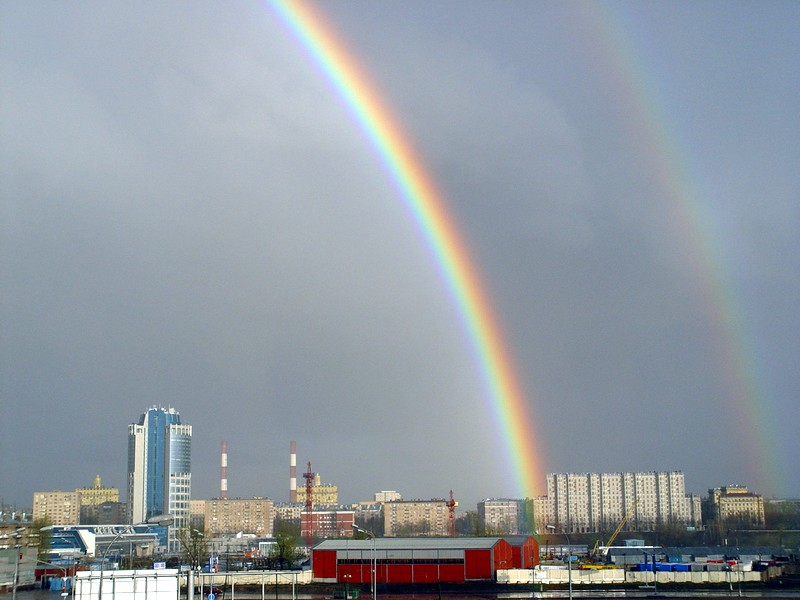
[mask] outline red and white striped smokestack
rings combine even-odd
[[[297,491],[296,462],[296,442],[291,440],[290,445],[290,502],[297,502]]]
[[[221,470],[220,493],[220,498],[228,498],[228,456],[227,441],[222,441],[221,458]]]

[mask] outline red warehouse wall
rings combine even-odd
[[[337,554],[334,549],[329,551],[314,551],[312,565],[313,575],[315,579],[331,579],[336,580],[337,576]]]
[[[466,580],[470,580],[483,579],[483,580],[492,579],[494,575],[492,564],[491,550],[487,549],[467,549],[465,552],[465,576]]]
[[[502,539],[497,542],[493,548],[493,569],[492,576],[493,578],[497,570],[506,570],[514,567],[513,549],[510,543]]]

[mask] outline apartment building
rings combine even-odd
[[[77,491],[65,492],[58,490],[46,492],[34,492],[33,500],[32,516],[34,521],[45,519],[51,525],[76,525],[80,523],[80,495]]]
[[[92,486],[78,488],[74,490],[79,494],[80,502],[80,524],[107,524],[127,522],[127,506],[120,502],[119,488],[103,486],[99,475],[95,475]]]
[[[443,498],[434,500],[394,501],[384,503],[384,536],[389,537],[434,536],[447,536],[448,516],[449,512],[447,504]]]
[[[338,487],[333,484],[322,484],[320,476],[317,472],[312,480],[312,498],[313,506],[333,506],[338,505]],[[296,490],[297,502],[303,504],[306,502],[306,487],[301,487]]]
[[[257,497],[258,498],[246,499],[219,498],[204,501],[204,519],[205,531],[208,536],[218,536],[226,534],[235,534],[239,532],[254,534],[258,537],[271,537],[273,533],[273,503],[269,499]]]
[[[304,511],[300,514],[301,532],[301,537],[306,538],[328,538],[332,537],[341,538],[353,537],[353,529],[355,512],[352,510],[340,510],[314,510],[310,512]]]
[[[399,492],[395,491],[387,491],[382,491],[374,493],[374,503],[383,503],[393,501],[398,501],[402,500],[402,496]]]
[[[762,528],[765,524],[764,497],[751,492],[744,486],[728,486],[709,490],[709,503],[711,510],[711,519],[733,525],[751,528]]]
[[[517,499],[486,499],[478,502],[478,520],[481,534],[489,536],[502,535],[515,535],[520,533],[520,517],[522,500]]]
[[[627,517],[625,530],[652,531],[662,524],[675,524],[698,527],[702,526],[699,497],[686,494],[684,475],[681,471],[653,472],[632,473],[571,473],[551,474],[547,475],[547,507],[540,513],[561,530],[575,533],[608,531],[612,530]],[[538,519],[538,527],[547,526]]]

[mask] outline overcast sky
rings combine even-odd
[[[125,490],[128,428],[151,405],[173,406],[193,429],[193,499],[218,495],[221,440],[229,441],[229,495],[288,501],[288,444],[297,440],[298,462],[338,485],[342,502],[367,500],[378,490],[397,490],[406,498],[445,497],[451,488],[464,509],[487,497],[513,497],[519,489],[460,317],[427,247],[372,146],[320,70],[267,5],[259,2],[17,2],[0,3],[0,236],[2,451],[0,500],[30,507],[33,492],[89,486],[94,475]],[[484,280],[530,405],[542,473],[682,470],[690,493],[739,482],[768,497],[800,497],[798,410],[800,391],[800,96],[798,2],[404,2],[327,2],[314,5],[377,88],[439,188]]]

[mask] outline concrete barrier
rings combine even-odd
[[[763,582],[780,575],[781,569],[771,568],[771,571],[758,572],[750,571],[685,571],[676,572],[660,571],[656,573],[656,585],[685,584],[725,584],[732,585]],[[653,585],[653,571],[627,571],[623,569],[572,569],[571,574],[572,584],[578,586],[620,584]],[[497,583],[512,585],[521,584],[567,585],[571,575],[566,568],[537,568],[535,569],[517,569],[497,571]]]

